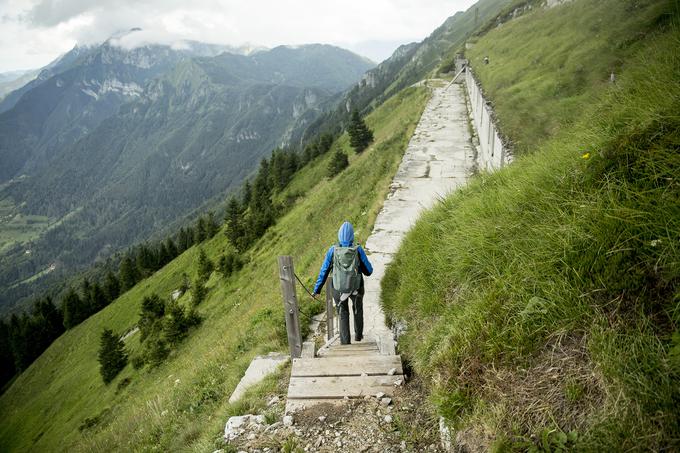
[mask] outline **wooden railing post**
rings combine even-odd
[[[302,340],[299,319],[299,313],[295,282],[295,276],[292,258],[289,256],[278,256],[279,274],[283,298],[287,332],[291,358],[297,358],[301,357],[302,349]]]
[[[329,340],[333,338],[334,334],[334,304],[332,294],[332,277],[329,276],[326,283],[326,290],[325,295],[327,318],[327,339]]]

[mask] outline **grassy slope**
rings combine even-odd
[[[624,65],[645,43],[645,38],[661,24],[657,20],[669,1],[650,0],[640,1],[607,1],[595,2],[579,0],[556,9],[541,9],[497,28],[474,43],[467,55],[485,90],[491,95],[496,113],[502,118],[503,132],[513,140],[516,151],[521,152],[533,149],[543,140],[555,134],[560,128],[571,124],[580,119],[585,106],[590,100],[594,92],[606,89],[611,71],[618,75]],[[489,57],[490,65],[484,65],[482,61],[485,55]]]
[[[389,317],[408,320],[408,331],[399,345],[431,387],[432,398],[442,413],[458,431],[461,443],[526,448],[529,442],[546,446],[578,446],[587,450],[680,448],[680,422],[680,289],[680,189],[676,178],[680,171],[680,120],[677,109],[680,102],[680,32],[665,19],[658,20],[660,5],[673,12],[669,2],[576,1],[571,5],[534,13],[489,32],[476,44],[471,61],[488,53],[492,63],[478,71],[497,108],[497,115],[512,139],[541,142],[511,166],[492,175],[481,175],[422,217],[407,238],[383,282],[383,302]],[[588,82],[565,98],[541,87],[556,87],[576,71]],[[570,53],[551,58],[556,49],[578,51],[574,42],[584,42],[590,64],[580,68],[567,64]],[[595,62],[620,59],[615,86],[603,83],[609,71]],[[540,118],[551,110],[558,113],[553,126],[534,129],[532,123],[553,123]],[[538,60],[544,64],[511,76],[511,68],[531,67]],[[580,26],[597,21],[602,27]]]
[[[0,444],[3,450],[15,451],[68,449],[108,451],[112,449],[209,450],[219,437],[228,413],[249,408],[229,406],[226,401],[253,356],[273,350],[287,350],[275,258],[285,253],[294,256],[297,273],[310,284],[326,248],[334,239],[339,224],[345,219],[354,222],[359,241],[366,239],[428,96],[424,89],[407,89],[392,98],[370,115],[366,122],[375,129],[376,143],[359,157],[350,151],[350,167],[331,181],[324,177],[332,151],[301,171],[287,191],[299,197],[294,207],[256,245],[248,254],[249,263],[234,277],[226,281],[214,273],[209,281],[210,296],[198,309],[205,320],[166,362],[157,369],[136,371],[129,366],[108,386],[103,385],[99,376],[96,358],[100,331],[106,326],[123,333],[136,323],[142,296],[154,292],[168,298],[172,290],[180,286],[183,271],[195,274],[196,247],[190,249],[152,277],[142,282],[104,310],[58,339],[12,386],[0,399]],[[214,261],[229,247],[223,233],[202,246]],[[97,417],[101,420],[97,426],[81,434],[77,429],[85,418]],[[347,136],[343,136],[333,146],[349,151]],[[137,334],[126,341],[131,351],[139,349]],[[116,393],[117,384],[124,378],[132,378],[129,386]],[[180,301],[187,303],[190,296],[186,294]],[[308,300],[298,294],[306,306]]]

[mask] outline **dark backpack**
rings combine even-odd
[[[333,288],[340,293],[352,293],[360,288],[361,280],[361,276],[359,272],[359,261],[358,246],[343,247],[336,244],[334,249],[333,260],[333,273],[332,278]]]

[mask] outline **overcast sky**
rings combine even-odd
[[[388,56],[400,44],[422,40],[446,19],[457,11],[468,9],[476,0],[193,0],[0,0],[0,72],[43,66],[75,45],[101,42],[116,32],[140,26],[150,39],[163,42],[179,39],[192,39],[207,42],[240,45],[246,43],[271,47],[281,44],[328,43],[345,47],[379,62]]]

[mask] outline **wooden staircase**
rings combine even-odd
[[[401,358],[397,355],[381,355],[377,342],[373,341],[356,342],[349,345],[341,345],[337,337],[319,350],[318,355],[314,357],[305,357],[293,359],[286,411],[294,412],[318,403],[332,403],[342,401],[348,398],[363,398],[367,395],[372,396],[382,393],[388,396],[392,396],[395,388],[404,382]]]

